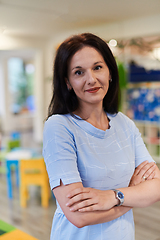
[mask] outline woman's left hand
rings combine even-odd
[[[108,190],[104,191],[91,188],[87,188],[83,187],[82,188],[78,188],[74,190],[67,196],[69,199],[66,205],[67,206],[70,208],[70,211],[76,211],[83,212],[101,210],[108,210],[115,206],[117,203],[118,205],[118,201],[115,197],[115,194],[113,190]]]
[[[146,180],[150,180],[154,178],[155,177],[155,173],[156,165],[154,162],[143,161],[145,162],[143,162],[136,168],[134,173],[130,181],[129,187],[134,186],[135,186]]]

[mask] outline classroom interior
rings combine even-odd
[[[37,184],[37,180],[30,176],[39,173],[45,168],[42,155],[43,139],[43,127],[47,114],[47,110],[52,94],[53,61],[57,47],[63,40],[72,35],[84,32],[91,32],[103,38],[109,45],[116,59],[119,72],[121,96],[120,110],[133,120],[141,132],[144,141],[152,157],[160,169],[160,24],[160,1],[154,0],[119,0],[105,1],[83,0],[79,1],[73,0],[46,1],[32,0],[25,1],[13,0],[0,0],[0,7],[0,239],[17,239],[11,236],[3,238],[6,234],[20,234],[17,229],[25,236],[21,239],[42,240],[49,240],[52,222],[56,206],[55,198],[48,185],[48,180],[45,169],[40,177],[47,185]],[[160,201],[147,208],[138,208],[134,209],[136,240],[160,240]],[[28,161],[28,167],[32,173],[29,177],[25,175],[24,169],[20,163]],[[40,161],[35,171],[34,161]],[[24,172],[24,183],[22,177]],[[26,187],[28,181],[29,187]]]

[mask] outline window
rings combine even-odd
[[[34,111],[35,107],[34,106],[34,97],[33,93],[34,85],[34,65],[30,63],[26,63],[22,60],[24,59],[18,58],[13,57],[8,60],[8,73],[9,85],[9,89],[11,100],[10,107],[11,111],[13,114],[17,114],[30,111]]]

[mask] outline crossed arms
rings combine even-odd
[[[80,182],[67,185],[63,185],[62,180],[60,186],[53,189],[54,194],[56,198],[66,217],[71,223],[80,228],[89,225],[97,224],[107,222],[115,219],[121,216],[127,212],[134,207],[147,207],[155,202],[160,200],[160,172],[158,168],[155,163],[149,163],[145,161],[137,167],[131,179],[129,187],[125,188],[120,188],[118,189],[124,193],[125,198],[123,206],[115,207],[118,203],[118,201],[115,197],[113,190],[108,190],[104,191],[91,188],[85,188]],[[145,175],[146,180],[142,179]]]

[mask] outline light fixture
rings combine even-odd
[[[109,45],[112,47],[116,47],[117,45],[117,41],[115,39],[111,39],[109,42]]]

